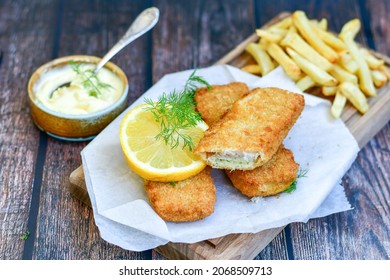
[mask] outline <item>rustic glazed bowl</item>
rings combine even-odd
[[[80,141],[89,140],[93,138],[113,120],[125,109],[128,91],[128,81],[124,72],[117,66],[109,61],[104,67],[114,73],[120,78],[124,85],[124,89],[119,99],[113,104],[99,111],[93,113],[81,115],[75,115],[60,113],[49,109],[37,101],[34,90],[35,85],[42,75],[52,69],[66,65],[71,61],[96,64],[102,59],[94,56],[79,55],[60,57],[41,66],[33,73],[28,83],[28,95],[32,118],[37,127],[49,135],[63,140],[76,141]]]

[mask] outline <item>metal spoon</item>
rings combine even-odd
[[[96,67],[93,73],[96,73],[115,55],[126,46],[133,41],[144,34],[148,31],[155,26],[158,21],[159,17],[159,11],[156,7],[152,7],[143,11],[135,20],[124,35],[109,51],[102,59]]]
[[[114,56],[126,46],[144,34],[155,26],[158,21],[159,17],[159,11],[156,7],[152,7],[145,10],[140,14],[137,17],[122,37],[108,52],[100,61],[95,68],[93,72],[96,73]],[[51,96],[58,88],[70,86],[71,82],[68,82],[56,88],[50,95]]]

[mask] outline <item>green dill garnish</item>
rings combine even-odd
[[[180,91],[173,90],[171,93],[163,93],[156,103],[150,99],[146,98],[144,100],[149,106],[144,109],[151,112],[156,120],[160,125],[160,133],[155,136],[156,140],[163,139],[166,145],[169,145],[171,149],[177,148],[182,140],[183,145],[182,149],[187,147],[191,151],[194,149],[194,144],[191,137],[184,133],[186,129],[196,126],[198,122],[202,120],[201,115],[196,110],[196,105],[194,97],[199,84],[211,89],[211,85],[201,77],[195,75],[196,70],[195,69],[186,82],[184,88]]]
[[[295,181],[283,192],[290,193],[291,193],[296,190],[297,180],[293,180]]]
[[[297,179],[304,177],[306,177],[307,172],[308,174],[308,169],[302,170],[303,169],[299,169],[296,179],[294,181],[284,192],[289,193],[291,193],[296,190],[297,183]]]
[[[173,185],[171,186],[176,186],[177,184],[178,183],[174,181],[170,181],[169,184]]]
[[[20,239],[25,241],[26,240],[27,240],[30,234],[29,230],[26,230],[20,237]]]
[[[97,98],[102,94],[101,91],[103,89],[112,88],[109,84],[101,82],[98,77],[96,73],[91,69],[88,69],[84,70],[81,68],[81,64],[77,63],[72,60],[69,63],[72,69],[82,81],[82,85],[88,90],[89,95],[94,97]]]

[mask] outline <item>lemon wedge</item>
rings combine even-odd
[[[187,147],[183,149],[181,144],[177,147],[173,149],[161,139],[155,140],[160,131],[160,125],[155,119],[152,113],[146,110],[147,104],[143,104],[133,108],[126,114],[121,123],[120,130],[120,140],[121,146],[128,164],[133,171],[146,180],[165,182],[185,180],[201,172],[206,166],[205,162],[203,161],[191,151]],[[203,136],[204,132],[208,127],[206,123],[202,121],[195,126],[179,132],[191,137],[195,147]]]

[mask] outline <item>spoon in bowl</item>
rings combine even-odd
[[[156,7],[152,7],[145,10],[136,18],[127,31],[123,36],[109,51],[102,59],[99,63],[94,70],[94,73],[96,73],[115,55],[126,46],[130,43],[144,34],[148,31],[155,26],[158,21],[159,17],[159,11]]]
[[[130,26],[126,32],[121,38],[107,53],[101,60],[97,65],[93,71],[94,75],[114,56],[126,46],[147,32],[155,26],[158,21],[159,17],[159,11],[156,7],[152,7],[145,10],[140,14],[137,17],[134,21]],[[70,86],[71,82],[63,84],[56,88],[50,95],[51,97],[58,88]]]

